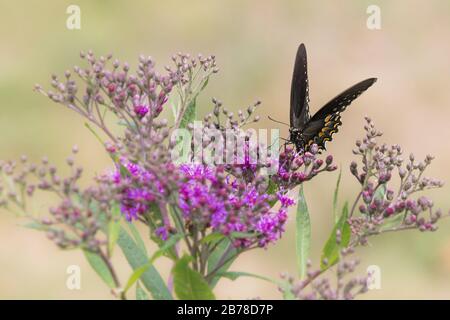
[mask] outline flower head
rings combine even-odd
[[[295,202],[284,195],[280,195],[281,203],[281,208],[277,210],[273,209],[270,202],[271,198],[267,193],[259,191],[255,185],[241,181],[229,175],[224,175],[225,171],[223,166],[209,168],[202,165],[183,166],[184,178],[180,184],[179,195],[179,205],[183,212],[184,219],[188,225],[194,224],[204,229],[211,228],[213,232],[218,232],[235,239],[234,246],[247,247],[254,245],[265,247],[279,239],[284,230],[284,225],[287,218],[286,209]]]

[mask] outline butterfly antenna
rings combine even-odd
[[[276,120],[269,116],[268,115],[269,120],[282,124],[286,125],[287,126],[291,126],[289,124]]]
[[[279,137],[277,138],[285,141],[285,144],[290,143],[290,140],[286,139],[282,137]],[[278,141],[274,141],[270,146],[271,147]]]

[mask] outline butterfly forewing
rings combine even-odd
[[[312,117],[312,121],[325,118],[328,115],[337,112],[343,112],[346,108],[349,105],[360,95],[376,82],[376,78],[369,78],[358,83],[354,85],[337,96],[331,100],[326,104]]]
[[[315,143],[320,147],[324,149],[325,147],[325,142],[332,140],[332,135],[337,132],[340,125],[342,124],[340,115],[346,108],[354,100],[376,82],[376,78],[370,78],[356,84],[343,92],[323,106],[310,120],[306,125],[303,132],[304,138],[308,145]]]
[[[309,110],[309,90],[308,86],[307,63],[307,57],[305,45],[301,44],[298,49],[297,52],[294,68],[291,86],[291,94],[290,117],[290,123],[291,127],[302,129],[310,119]]]

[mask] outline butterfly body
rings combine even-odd
[[[301,129],[292,127],[289,130],[290,137],[289,138],[290,142],[292,142],[295,146],[297,150],[304,149],[304,147],[306,144],[306,142]]]
[[[376,78],[369,78],[358,83],[341,93],[326,104],[316,113],[311,117],[309,110],[309,91],[307,71],[307,60],[305,47],[302,43],[298,49],[294,67],[291,89],[290,122],[290,131],[289,141],[296,146],[297,151],[306,150],[313,144],[317,144],[320,149],[325,149],[325,143],[332,140],[332,135],[338,131],[340,125],[342,124],[340,115],[352,101],[369,88],[372,84],[376,82]]]

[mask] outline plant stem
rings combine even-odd
[[[112,266],[111,262],[103,252],[102,250],[98,250],[100,251],[98,252],[101,258],[104,262],[111,274],[115,285],[116,289],[119,289],[121,291],[120,295],[120,299],[125,300],[127,299],[124,292],[121,289],[121,285],[113,266]]]

